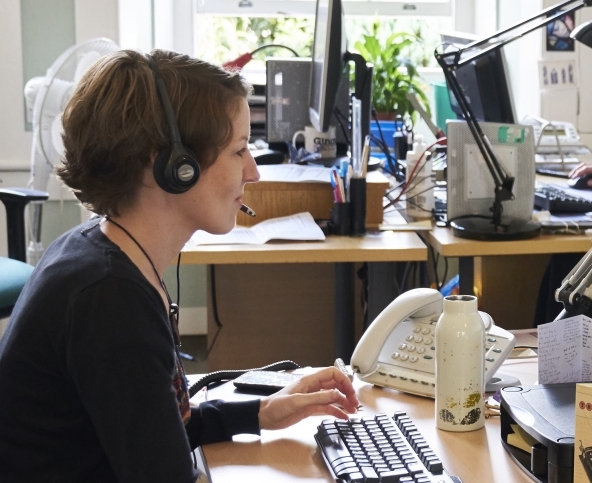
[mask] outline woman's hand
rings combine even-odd
[[[359,404],[351,381],[340,371],[334,367],[328,367],[317,372],[303,376],[300,380],[271,396],[261,399],[259,414],[259,421],[260,429],[282,429],[292,425],[311,415],[325,414],[342,419],[347,419],[347,413],[355,413]]]
[[[592,174],[592,164],[582,163],[581,163],[574,168],[573,168],[569,175],[570,178],[576,178],[584,175],[591,174]]]

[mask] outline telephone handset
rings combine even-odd
[[[443,297],[436,289],[418,288],[406,292],[398,297],[382,311],[366,330],[356,347],[351,359],[352,370],[361,380],[377,385],[429,397],[435,397],[435,331],[436,323],[443,309]],[[498,368],[509,354],[515,345],[515,337],[509,332],[496,326],[490,316],[483,312],[479,312],[484,322],[486,333],[485,364],[485,380],[499,382],[499,378],[493,378]],[[503,381],[505,386],[520,383],[516,379]],[[492,384],[486,390],[495,389]]]

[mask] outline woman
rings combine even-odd
[[[233,229],[245,184],[259,180],[258,170],[248,148],[250,124],[247,97],[249,89],[241,77],[204,62],[171,52],[154,51],[151,57],[132,51],[120,51],[101,58],[81,80],[63,115],[65,160],[58,173],[85,206],[103,216],[67,232],[50,246],[21,295],[0,346],[0,482],[54,481],[65,482],[188,482],[196,480],[189,449],[201,444],[231,439],[234,434],[286,427],[312,414],[323,413],[344,419],[359,404],[350,381],[333,367],[325,369],[266,399],[242,402],[213,401],[189,408],[185,377],[175,346],[178,340],[173,307],[161,275],[197,229],[219,234]],[[171,162],[169,152],[177,124],[184,147],[174,144]],[[165,115],[167,95],[173,108]],[[165,86],[157,89],[155,80],[162,78]]]

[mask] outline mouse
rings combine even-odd
[[[568,186],[573,189],[581,190],[586,189],[592,189],[592,173],[588,174],[585,174],[581,176],[574,178],[568,180]]]

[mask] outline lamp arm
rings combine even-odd
[[[563,280],[561,285],[555,292],[555,298],[557,302],[561,302],[568,312],[578,308],[584,296],[586,296],[592,285],[592,249],[590,249],[574,267]]]
[[[443,55],[437,52],[435,55],[438,62],[442,68],[447,82],[457,101],[469,128],[475,140],[489,170],[493,179],[495,185],[496,201],[504,201],[512,198],[512,190],[514,178],[509,175],[498,160],[489,141],[483,132],[472,111],[465,97],[454,73],[455,67],[447,63]]]
[[[456,51],[442,54],[444,58],[454,58],[454,66],[458,68],[484,56],[526,35],[531,32],[547,25],[566,15],[567,15],[587,6],[592,6],[592,0],[578,0],[577,4],[567,10],[563,10],[548,18],[548,14],[562,9],[576,0],[566,0],[566,1],[548,8],[529,18],[497,32],[481,40],[475,41]],[[461,55],[491,41],[520,27],[533,21],[542,16],[546,18],[527,29],[510,37],[502,39],[485,48],[477,50],[473,55],[467,56],[461,59]]]

